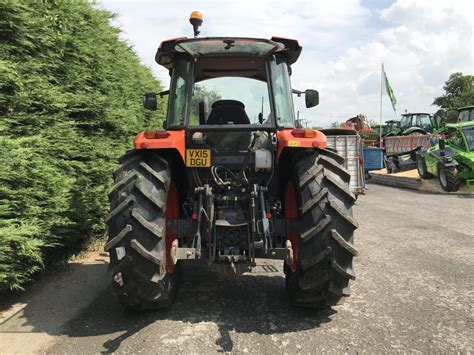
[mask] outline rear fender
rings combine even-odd
[[[428,133],[423,129],[418,127],[412,127],[410,128],[409,128],[403,132],[403,135],[409,135],[415,133],[419,133],[424,135]]]
[[[277,161],[283,152],[284,151],[289,149],[314,148],[327,148],[327,139],[325,135],[320,131],[316,131],[316,135],[314,138],[310,138],[294,137],[292,134],[293,129],[286,129],[277,131]]]
[[[172,178],[178,188],[178,193],[180,204],[185,201],[189,187],[188,175],[186,174],[185,161],[185,135],[184,130],[176,131],[166,131],[160,130],[159,132],[163,138],[145,138],[145,132],[141,132],[136,135],[134,142],[135,149],[158,155],[167,161],[171,172]],[[165,132],[169,135],[164,134]]]
[[[413,151],[416,155],[417,156],[422,157],[420,158],[424,158],[425,155],[427,151],[427,149],[423,149],[423,147],[419,147],[417,148]]]
[[[443,158],[440,162],[440,164],[444,166],[445,167],[455,167],[459,165],[459,163],[454,159],[453,159],[449,161],[443,160]]]
[[[165,132],[169,135],[158,138],[145,138],[145,132],[141,132],[137,134],[134,140],[134,145],[135,149],[140,150],[148,150],[173,149],[177,151],[183,162],[185,161],[185,130],[172,130],[168,131],[158,131],[161,133]]]

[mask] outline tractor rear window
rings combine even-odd
[[[270,109],[268,88],[266,82],[254,79],[243,77],[220,77],[201,81],[195,84],[190,110],[190,125],[199,125],[199,110],[200,102],[204,112],[204,117],[206,124],[253,124],[268,123],[267,121],[270,116]]]

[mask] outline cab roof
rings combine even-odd
[[[418,115],[432,115],[429,113],[420,112],[417,112],[413,113],[407,113],[400,115],[403,116]]]
[[[302,48],[296,40],[279,37],[273,37],[270,39],[235,37],[215,37],[193,38],[189,39],[185,37],[167,40],[161,43],[155,57],[156,62],[168,69],[172,68],[172,63],[175,55],[182,54],[187,54],[194,58],[219,57],[253,57],[264,58],[269,56],[274,53],[279,53],[286,57],[288,65],[295,63],[300,55]]]
[[[446,127],[457,128],[461,128],[472,127],[470,126],[474,127],[474,121],[463,121],[465,122],[453,123],[446,124]]]

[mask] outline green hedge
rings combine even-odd
[[[112,14],[98,9],[86,1],[64,1],[58,0],[30,1],[26,0],[12,1],[0,1],[0,280],[0,291],[21,289],[25,282],[50,263],[66,257],[79,250],[87,239],[104,233],[104,217],[108,211],[107,191],[111,184],[111,174],[119,155],[131,148],[134,135],[143,129],[160,127],[164,111],[164,104],[156,113],[146,112],[142,107],[143,92],[161,90],[160,84],[141,63],[129,45],[118,39],[119,30],[109,25]]]

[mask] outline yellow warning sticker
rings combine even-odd
[[[300,146],[301,142],[299,141],[290,140],[289,142],[288,140],[288,146],[292,147],[296,147]]]
[[[210,167],[211,165],[211,151],[208,149],[187,149],[186,152],[186,167]]]

